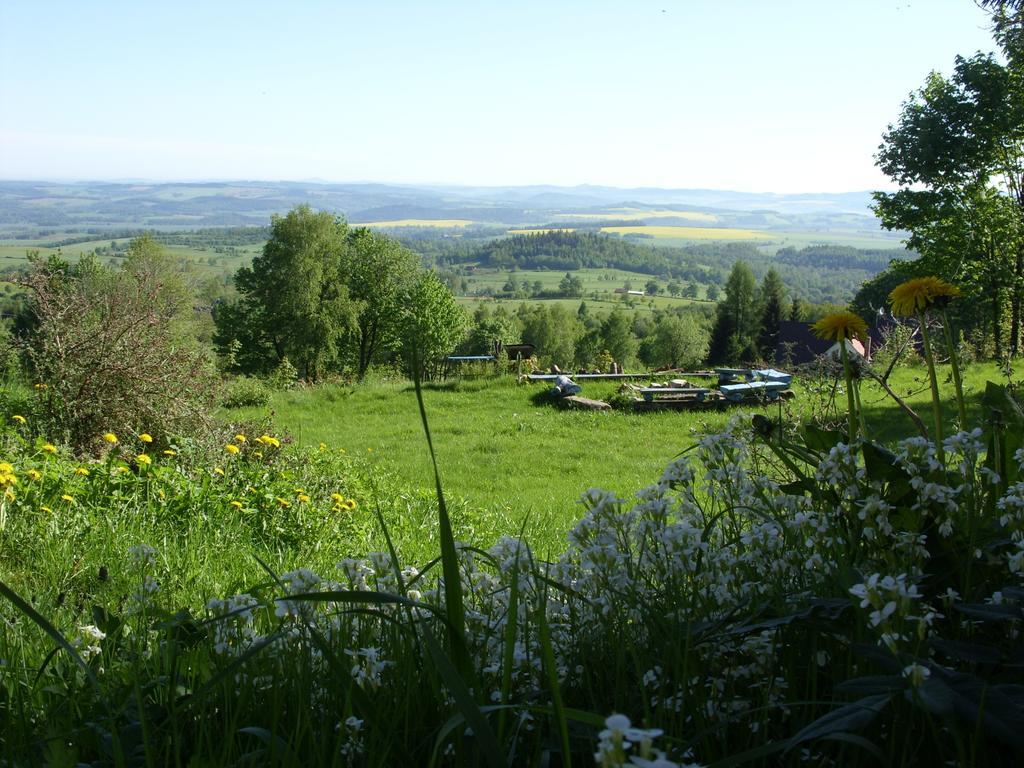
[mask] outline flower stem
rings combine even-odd
[[[918,313],[919,322],[923,341],[931,391],[935,432],[934,439],[938,461],[944,468],[945,462],[943,443],[944,436],[943,431],[941,402],[939,393],[932,349],[925,316],[923,311]]]
[[[944,332],[949,354],[958,407],[959,425],[961,430],[967,430],[967,423],[965,403],[963,392],[961,372],[956,341],[950,325],[947,312],[943,309],[942,317]]]
[[[848,404],[848,443],[852,444],[857,435],[857,411],[853,387],[853,380],[847,347],[847,340],[841,335],[839,342],[841,359],[843,366]]]

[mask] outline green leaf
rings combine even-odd
[[[877,675],[875,676],[866,676],[844,680],[838,683],[834,688],[837,693],[868,695],[890,694],[906,688],[907,681],[900,675]]]
[[[822,716],[801,730],[788,741],[787,751],[804,742],[831,736],[838,733],[860,730],[873,722],[894,696],[891,692],[863,698],[845,705]]]
[[[813,424],[806,424],[803,429],[803,433],[806,446],[810,449],[822,453],[826,454],[833,448],[841,442],[847,442],[847,436],[845,432],[834,430],[825,430]]]
[[[943,679],[952,693],[954,711],[973,728],[979,723],[988,735],[1005,744],[1019,750],[1024,749],[1024,710],[1020,707],[1018,698],[1011,692],[1009,696],[997,686],[992,686],[973,675],[934,668],[930,681],[937,678]]]
[[[866,751],[877,759],[883,764],[888,764],[888,759],[883,751],[873,742],[861,736],[854,734],[841,732],[822,737],[826,740],[838,741],[844,743],[848,743],[861,748]]]
[[[1024,617],[1024,610],[1020,606],[1008,604],[979,604],[954,604],[954,609],[975,620],[988,621],[1004,621],[1019,620]]]
[[[929,645],[937,651],[952,660],[964,661],[983,664],[997,664],[1001,659],[1001,654],[998,649],[979,643],[945,639],[936,637],[929,640]]]

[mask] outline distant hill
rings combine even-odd
[[[0,181],[0,228],[5,232],[38,228],[144,228],[167,229],[224,226],[266,225],[272,213],[283,213],[301,202],[345,216],[352,222],[367,223],[413,219],[464,219],[482,225],[525,226],[582,216],[605,216],[613,220],[626,209],[641,223],[645,209],[658,208],[662,217],[665,209],[712,214],[719,227],[860,231],[878,234],[879,228],[869,209],[869,192],[788,195],[707,190],[641,188],[528,186],[518,187],[407,186],[390,184],[346,184],[245,181],[182,183]]]

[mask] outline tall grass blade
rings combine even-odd
[[[449,644],[456,667],[463,678],[469,680],[472,674],[472,665],[465,642],[465,612],[457,551],[452,527],[445,500],[422,393],[419,353],[416,352],[414,364],[414,386],[421,419],[433,467],[439,514],[439,534],[441,549],[442,571],[444,579],[445,609],[448,621]]]
[[[36,624],[62,648],[66,651],[85,674],[94,687],[99,691],[99,683],[92,670],[71,643],[64,637],[62,633],[28,603],[2,581],[0,581],[0,593]]]
[[[429,653],[445,685],[453,697],[467,724],[472,728],[474,736],[478,742],[487,764],[495,768],[507,768],[507,763],[494,733],[486,719],[483,711],[477,704],[465,683],[426,624],[421,624],[424,640]],[[440,744],[435,743],[435,756]]]
[[[209,679],[204,685],[189,696],[181,705],[182,709],[187,709],[193,707],[213,691],[226,679],[230,678],[251,659],[258,655],[265,649],[281,638],[278,630],[270,635],[254,643],[247,649]]]
[[[514,663],[515,642],[518,630],[519,578],[519,569],[515,567],[512,573],[512,579],[509,590],[509,596],[504,633],[502,663],[501,704],[508,704],[511,690],[512,676],[512,667]],[[506,710],[502,709],[499,713],[498,738],[500,743],[505,743],[505,736],[507,716]]]
[[[546,589],[542,594],[540,600],[540,609],[537,613],[537,618],[542,664],[547,680],[552,703],[552,712],[558,732],[561,746],[564,766],[571,768],[571,755],[567,719],[561,695],[553,648],[550,635],[550,630],[546,616],[547,594]]]

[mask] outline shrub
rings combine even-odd
[[[123,268],[114,271],[86,257],[73,267],[58,259],[34,260],[32,271],[24,281],[31,293],[26,351],[38,391],[46,432],[53,439],[64,439],[79,453],[97,448],[97,436],[107,431],[122,433],[198,434],[207,425],[214,386],[210,357],[188,337],[192,298],[161,250],[148,237],[134,240]]]
[[[229,408],[260,407],[268,405],[271,397],[272,391],[264,382],[256,378],[243,376],[235,379],[225,387],[221,402],[222,407]]]

